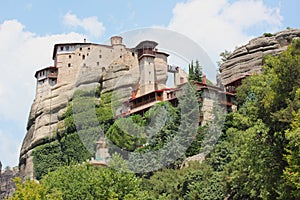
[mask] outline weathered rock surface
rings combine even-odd
[[[19,172],[18,167],[10,168],[8,167],[4,169],[2,173],[0,168],[0,199],[8,198],[12,195],[16,188],[14,183],[12,179],[18,176],[19,176]]]
[[[250,40],[248,44],[242,46],[236,49],[220,67],[220,73],[222,84],[225,85],[233,81],[246,75],[250,75],[256,73],[260,74],[262,67],[262,60],[265,55],[269,54],[273,55],[277,55],[286,50],[288,45],[292,42],[292,40],[300,37],[300,29],[289,29],[270,35],[266,34],[263,36]]]
[[[102,83],[102,93],[113,91],[116,91],[122,87],[131,88],[135,88],[139,80],[139,77],[132,74],[139,74],[139,68],[132,57],[133,56],[126,55],[121,58],[117,59],[109,65],[104,68],[93,65],[86,64],[88,65],[78,67],[76,78],[71,82],[70,80],[56,84],[47,95],[40,97],[36,97],[31,107],[27,127],[27,133],[24,139],[20,153],[20,158],[19,165],[21,177],[33,178],[33,170],[32,151],[38,146],[46,143],[48,139],[53,137],[55,132],[58,128],[58,124],[70,101],[73,97],[74,91],[78,89],[85,88],[85,86],[96,86]],[[118,84],[122,76],[122,84]],[[122,96],[124,99],[129,97]]]

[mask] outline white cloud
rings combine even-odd
[[[76,28],[79,27],[83,28],[86,32],[87,31],[90,36],[97,38],[101,37],[104,33],[105,32],[105,28],[102,22],[98,20],[99,19],[95,16],[90,17],[86,18],[80,19],[74,14],[73,14],[70,12],[68,12],[64,17],[64,24],[68,26]]]
[[[24,26],[16,20],[10,20],[8,21],[4,21],[0,26],[0,56],[1,62],[0,66],[1,72],[0,87],[1,85],[0,100],[0,116],[4,117],[9,120],[24,121],[26,118],[27,113],[34,96],[35,90],[35,81],[34,74],[36,70],[48,66],[53,65],[52,57],[53,47],[55,43],[76,42],[83,42],[84,36],[76,33],[72,33],[55,35],[38,36],[33,33],[24,30]]]
[[[193,39],[205,49],[215,63],[219,58],[219,54],[226,49],[229,50],[234,50],[235,47],[246,43],[252,36],[251,31],[257,30],[262,34],[265,32],[273,32],[279,30],[282,25],[282,19],[279,8],[271,8],[265,5],[262,0],[237,0],[231,3],[227,0],[202,1],[200,0],[191,0],[184,3],[178,3],[173,10],[173,17],[169,23],[168,28],[186,35]]]
[[[6,133],[11,134],[7,127],[13,127],[15,126],[23,128],[24,131],[19,133],[13,133],[16,138],[0,137],[0,145],[1,149],[0,154],[0,160],[8,154],[11,155],[19,155],[19,149],[16,145],[19,147],[26,132],[25,128],[31,104],[35,95],[35,81],[34,74],[36,70],[44,67],[53,65],[52,57],[53,47],[55,43],[76,42],[83,42],[84,36],[76,33],[60,34],[55,35],[37,36],[36,34],[24,30],[24,26],[16,20],[8,20],[0,24],[0,69],[1,73],[0,84],[0,130]],[[14,145],[10,148],[3,148],[4,143],[6,147],[9,145]],[[9,142],[8,139],[11,139],[17,142]],[[10,159],[18,160],[18,156]]]
[[[0,152],[0,160],[2,163],[2,169],[3,169],[7,166],[12,166],[10,167],[17,166],[18,163],[19,151],[21,144],[11,136],[11,134],[3,132],[4,131],[0,130]]]

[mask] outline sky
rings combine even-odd
[[[105,43],[111,36],[142,28],[160,28],[174,31],[184,35],[202,47],[214,64],[219,60],[219,54],[226,49],[232,51],[238,46],[245,44],[251,39],[267,32],[273,33],[288,28],[300,28],[300,21],[298,11],[300,7],[300,0],[184,0],[113,0],[109,1],[103,0],[68,1],[64,0],[7,0],[1,2],[0,13],[0,68],[1,72],[0,85],[0,160],[4,166],[17,166],[21,144],[26,133],[26,125],[31,105],[35,95],[35,80],[34,75],[36,70],[53,65],[52,55],[54,43],[83,42],[84,38],[93,43]]]

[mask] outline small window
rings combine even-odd
[[[101,63],[97,62],[97,66],[99,66],[99,64]]]
[[[71,67],[71,63],[68,63],[68,67]]]
[[[69,55],[69,59],[71,59],[71,57],[73,56]]]
[[[120,58],[122,58],[122,55],[120,55]]]
[[[79,50],[82,51],[82,47],[81,46]]]
[[[85,60],[85,55],[82,55],[82,59]]]
[[[87,53],[87,56],[89,56],[89,53]]]
[[[149,76],[151,73],[151,71],[149,71]]]
[[[66,50],[68,51],[69,50],[69,46],[66,46]]]
[[[99,55],[99,58],[102,58],[102,55]]]
[[[64,49],[63,45],[62,47],[61,45],[60,50],[63,51]]]
[[[90,51],[90,47],[88,47],[88,51]]]
[[[79,55],[80,56],[81,56],[80,52]]]
[[[149,61],[149,66],[151,64]]]
[[[132,56],[135,56],[134,52],[132,52]]]

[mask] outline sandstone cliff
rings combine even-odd
[[[277,55],[286,49],[293,39],[300,37],[300,29],[289,29],[273,34],[267,34],[267,33],[260,37],[250,40],[247,44],[237,48],[234,51],[228,58],[220,67],[220,76],[222,84],[225,85],[229,83],[246,75],[250,75],[256,73],[260,73],[262,66],[262,59],[265,55],[269,54],[273,55]]]
[[[55,140],[57,130],[63,115],[67,108],[69,102],[72,101],[74,91],[91,86],[95,87],[100,86],[102,94],[109,92],[118,93],[119,103],[129,99],[132,90],[139,90],[140,72],[141,74],[137,56],[131,49],[126,48],[122,43],[110,46],[86,43],[80,43],[78,44],[58,44],[54,50],[54,56],[55,66],[58,70],[58,74],[57,83],[45,91],[37,90],[36,98],[32,104],[27,125],[27,132],[24,138],[20,154],[19,167],[21,177],[33,178],[34,174],[33,171],[34,167],[32,154],[35,148],[46,143],[50,140]],[[157,69],[157,78],[156,80],[158,84],[165,85],[167,77],[167,62],[158,57],[155,62]],[[68,51],[59,45],[68,45]],[[40,86],[38,81],[37,87]]]
[[[0,199],[8,198],[12,195],[16,188],[15,189],[15,185],[12,179],[19,176],[19,171],[17,167],[12,168],[6,167],[2,173],[0,167]]]
[[[78,88],[87,85],[94,84],[96,85],[103,84],[103,88],[102,92],[111,91],[115,89],[117,80],[123,76],[129,71],[129,67],[119,61],[118,65],[113,66],[113,68],[107,70],[107,73],[102,77],[100,77],[100,74],[94,73],[91,69],[87,75],[88,76],[83,76],[73,83],[65,83],[59,84],[53,88],[50,94],[44,97],[34,101],[31,108],[28,120],[27,129],[28,130],[23,142],[20,154],[20,161],[19,165],[20,169],[20,175],[23,177],[28,177],[33,178],[33,163],[31,154],[34,148],[47,142],[47,139],[52,137],[56,129],[62,115],[65,111],[67,107],[69,101],[72,99],[74,91]],[[131,79],[133,78],[127,80],[126,86],[136,85],[137,79]]]

